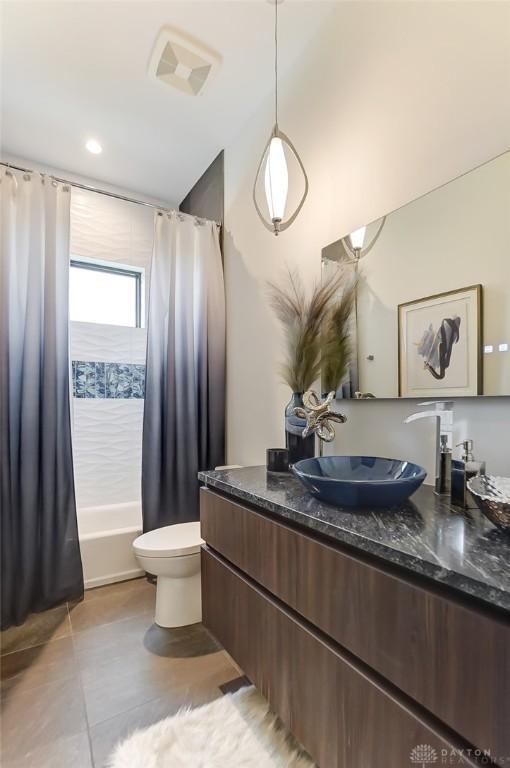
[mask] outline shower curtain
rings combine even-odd
[[[83,596],[83,579],[77,531],[71,440],[68,333],[68,304],[70,189],[38,174],[21,174],[3,170],[0,174],[1,213],[0,252],[0,468],[2,607],[1,628],[22,623],[30,612],[45,610],[63,601]]]
[[[217,225],[178,214],[157,214],[155,220],[155,235],[153,259],[151,267],[142,462],[142,502],[144,531],[175,523],[197,520],[199,516],[197,471],[224,463],[225,404],[225,306],[223,272]]]

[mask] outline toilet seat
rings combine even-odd
[[[168,526],[153,530],[139,536],[133,543],[135,554],[146,557],[163,558],[176,557],[199,553],[200,547],[204,542],[200,535],[200,521],[184,523]]]

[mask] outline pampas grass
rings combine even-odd
[[[334,301],[336,295],[344,283],[345,277],[343,272],[339,272],[338,276],[327,284],[313,286],[312,293],[308,297],[300,278],[296,271],[289,270],[284,284],[268,283],[270,305],[284,328],[286,343],[286,358],[281,368],[282,378],[294,392],[305,393],[319,377],[327,354],[333,354],[333,344],[330,335],[333,331],[334,323],[340,322],[341,317],[338,313],[332,314],[337,307]],[[344,312],[348,309],[342,296],[341,304]],[[328,366],[328,370],[334,371],[332,361]]]
[[[347,374],[352,357],[352,343],[350,330],[351,324],[351,316],[354,309],[358,277],[356,276],[347,282],[343,290],[340,300],[336,301],[330,309],[325,320],[322,333],[321,367],[322,385],[322,391],[326,393],[337,390]]]

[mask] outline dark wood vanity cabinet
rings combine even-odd
[[[493,757],[510,759],[510,630],[503,616],[487,611],[378,564],[205,488],[201,489],[201,529],[206,545],[202,552],[204,622],[266,698],[284,722],[322,768],[403,768],[412,764],[410,754],[415,745],[426,744],[437,750],[438,764],[449,751],[464,749],[462,764],[478,764],[468,751],[473,748],[489,751]],[[457,754],[454,761],[442,764],[460,764]]]

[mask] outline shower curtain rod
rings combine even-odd
[[[109,197],[139,205],[152,208],[161,213],[175,213],[184,216],[193,218],[196,222],[204,221],[208,221],[207,219],[171,209],[166,209],[161,206],[156,205],[147,201],[135,199],[112,192],[76,182],[70,181],[56,176],[52,174],[46,174],[42,172],[17,166],[13,164],[4,161],[0,161],[0,165],[4,166],[10,169],[26,173],[38,173],[43,176],[46,175],[57,182],[88,191],[94,192]],[[217,227],[222,227],[221,222],[214,221]]]

